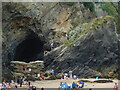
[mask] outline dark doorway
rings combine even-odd
[[[43,60],[43,55],[44,57],[43,50],[43,42],[41,42],[41,41],[38,37],[37,35],[32,33],[33,34],[28,35],[24,41],[22,42],[16,47],[15,56],[14,60],[28,62],[38,60]]]

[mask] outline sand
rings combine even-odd
[[[43,88],[58,88],[61,81],[62,82],[65,83],[66,82],[67,84],[71,86],[72,83],[74,81],[75,82],[79,81],[79,80],[68,79],[68,80],[45,80],[45,81],[35,81],[35,82],[32,82],[32,85],[36,86],[37,88],[42,88],[43,87]],[[85,83],[85,85],[84,88],[114,88],[114,85],[115,83],[118,83],[118,80],[113,80],[113,82],[112,83]],[[84,80],[95,81],[95,79],[84,79]],[[103,80],[102,78],[101,80]],[[82,80],[80,79],[80,80]],[[104,80],[105,80],[105,79]]]
[[[70,79],[65,80],[61,79],[63,80],[60,79],[56,80],[47,80],[39,81],[31,82],[31,86],[35,86],[40,89],[36,89],[38,90],[42,90],[39,88],[46,88],[43,90],[60,90],[58,88],[60,84],[60,82],[66,83],[65,82],[69,85],[71,86],[72,84],[72,82],[76,82],[80,80],[85,80],[94,81],[97,79],[80,79],[76,80]],[[114,90],[113,87],[114,89],[114,84],[119,82],[117,81],[119,80],[113,80],[113,82],[111,83],[85,83],[84,89],[78,89],[81,90],[90,90],[88,89],[92,88],[92,90]],[[11,88],[12,89],[5,89],[8,90],[28,90],[24,88],[28,88],[28,86],[26,85],[24,85],[21,87],[18,86],[19,89],[15,89]],[[109,80],[107,79],[98,79],[101,80]]]

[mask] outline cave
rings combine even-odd
[[[24,39],[26,40],[24,40],[16,47],[14,60],[16,61],[20,61],[29,62],[39,60],[43,60],[44,56],[43,49],[43,43],[36,34],[33,33],[29,35]]]

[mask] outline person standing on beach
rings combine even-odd
[[[118,90],[118,86],[117,83],[115,83],[114,88],[114,90]]]
[[[69,71],[69,75],[72,80],[72,71]]]
[[[32,82],[28,81],[28,85],[30,88],[31,83]]]
[[[23,82],[22,78],[20,78],[20,87],[22,87],[22,84]]]

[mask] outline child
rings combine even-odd
[[[118,86],[117,83],[115,83],[114,88],[114,90],[118,90]]]

